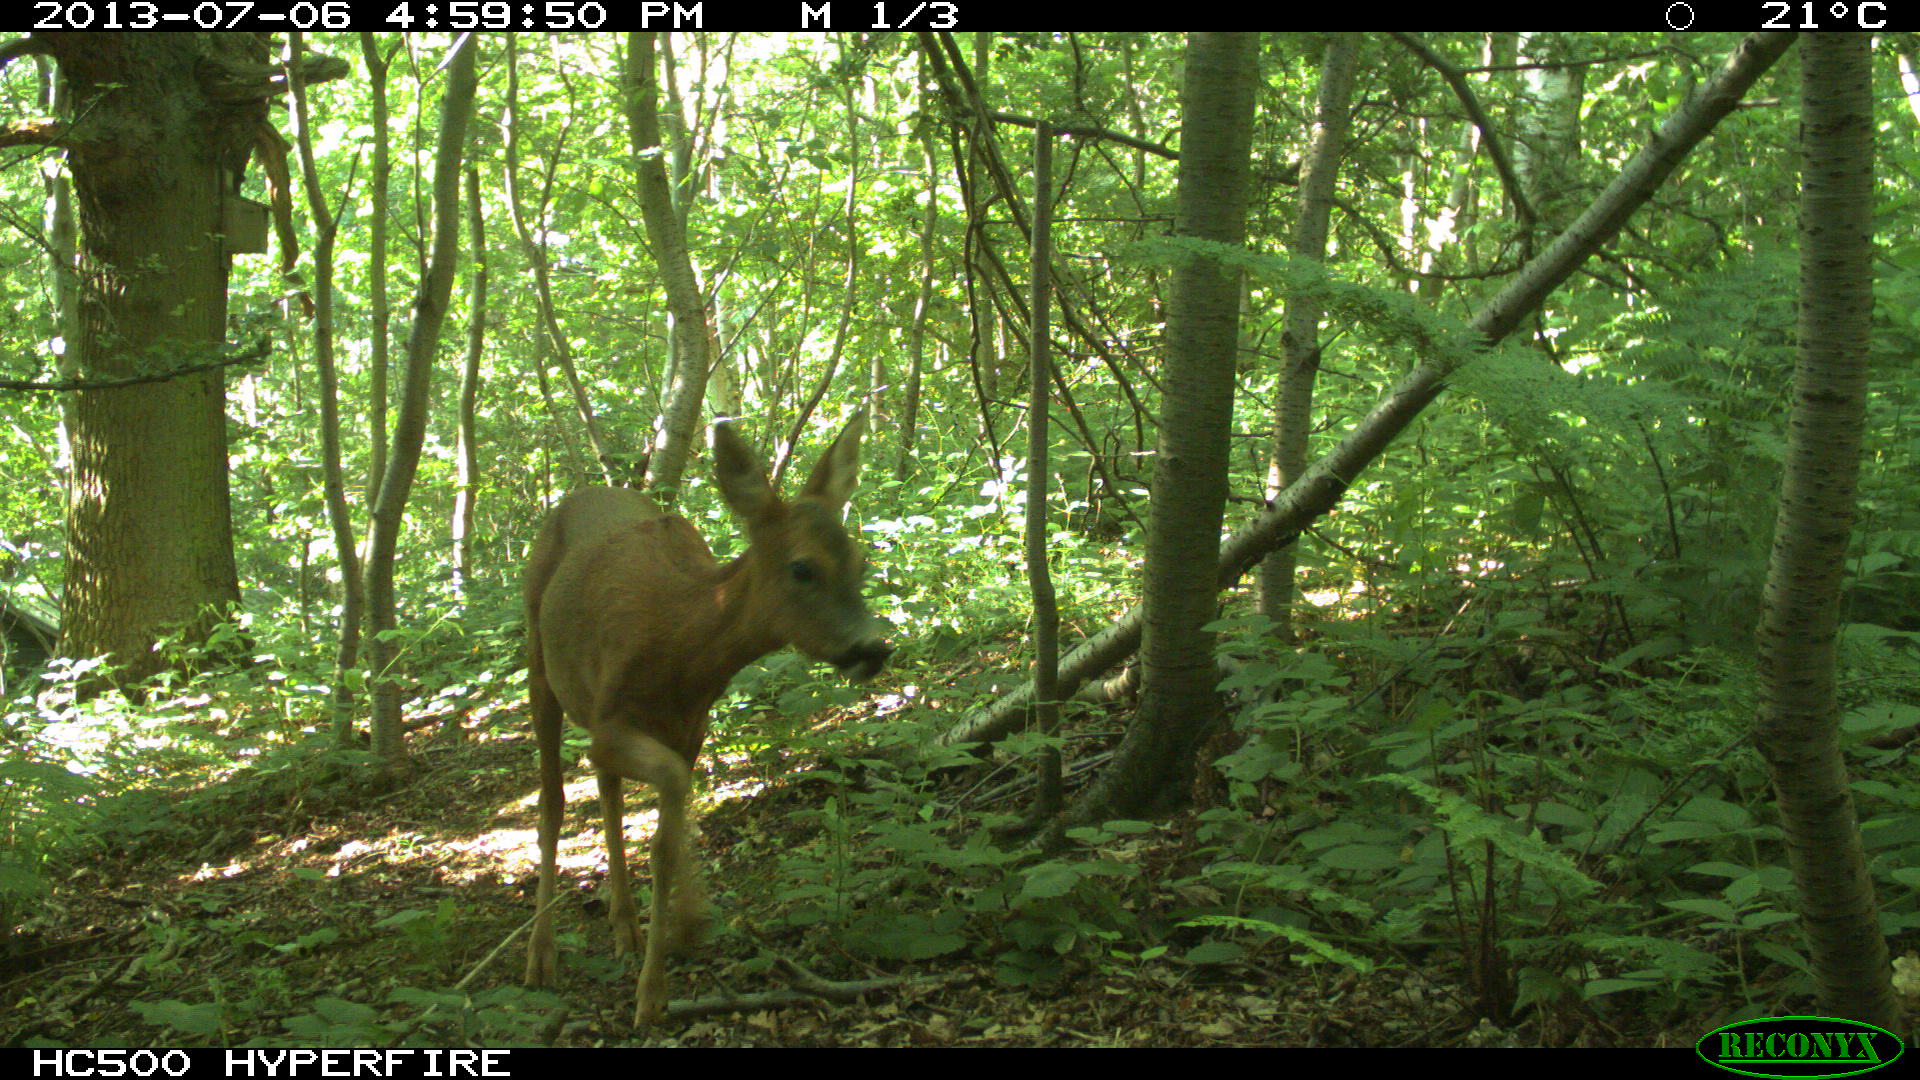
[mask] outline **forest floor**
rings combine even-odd
[[[277,1045],[544,1045],[821,1046],[1531,1046],[1537,1037],[1461,1022],[1472,1010],[1440,955],[1359,975],[1329,965],[1305,966],[1281,947],[1226,965],[1089,959],[1063,978],[1017,987],[997,982],[992,958],[965,951],[883,970],[847,954],[823,930],[756,932],[774,854],[802,843],[811,815],[792,810],[827,798],[825,785],[756,783],[751,763],[721,755],[708,763],[698,850],[717,915],[712,939],[669,967],[674,1000],[737,998],[696,1019],[674,1019],[642,1035],[630,1027],[636,964],[614,957],[598,891],[605,874],[592,781],[584,765],[568,770],[568,819],[561,851],[560,976],[551,999],[517,995],[536,873],[534,751],[522,725],[505,716],[497,733],[431,734],[413,740],[414,781],[384,794],[301,778],[301,768],[201,793],[150,838],[137,835],[57,880],[28,931],[14,935],[0,965],[0,1045],[234,1046],[265,1038]],[[1655,1021],[1634,1032],[1591,1025],[1549,1041],[1591,1045],[1691,1045],[1690,1025],[1663,1032]],[[1149,906],[1184,845],[1170,828],[1145,845],[1132,897]],[[899,979],[856,999],[764,1004],[806,977],[835,981]],[[644,829],[629,828],[629,840],[642,872]]]

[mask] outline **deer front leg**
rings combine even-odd
[[[667,1003],[666,955],[678,937],[675,914],[679,907],[675,895],[687,874],[687,808],[691,783],[690,764],[677,753],[632,726],[605,723],[595,729],[590,757],[603,776],[622,777],[651,785],[659,796],[659,821],[652,843],[650,863],[653,895],[644,961],[636,992],[635,1025],[648,1025],[663,1016]],[[627,890],[626,875],[622,871],[615,888],[616,902]],[[602,780],[603,805],[609,782]],[[609,835],[619,826],[610,823]],[[617,790],[617,778],[611,784]]]
[[[653,897],[644,966],[638,983],[634,1024],[643,1026],[659,1020],[667,1005],[666,958],[669,951],[684,944],[692,928],[679,919],[690,895],[697,903],[698,897],[687,888],[687,804],[691,775],[677,755],[660,748],[675,768],[660,768],[658,778],[655,785],[659,793],[659,819],[650,854]]]
[[[561,708],[545,679],[543,666],[537,660],[530,665],[529,678],[532,717],[539,751],[538,831],[540,855],[540,869],[534,922],[530,937],[524,980],[527,986],[542,987],[553,984],[557,965],[552,913],[556,892],[556,853],[559,832],[563,823],[565,794],[559,756],[562,720]],[[532,647],[537,658],[537,644]]]

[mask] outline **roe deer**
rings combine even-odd
[[[746,532],[748,550],[721,567],[694,526],[632,489],[590,488],[567,495],[552,511],[533,546],[524,581],[528,634],[528,682],[540,760],[539,830],[540,882],[525,978],[531,986],[551,983],[556,965],[552,912],[556,849],[564,812],[560,750],[563,714],[591,732],[589,756],[598,780],[608,857],[611,919],[618,952],[633,952],[640,934],[626,866],[621,781],[649,784],[659,793],[659,819],[651,850],[653,900],[634,1023],[659,1020],[667,1003],[664,961],[668,948],[692,943],[706,922],[705,904],[689,859],[687,806],[692,768],[706,736],[711,705],[743,665],[788,644],[861,680],[875,676],[889,656],[888,624],[867,611],[861,592],[866,556],[843,529],[842,514],[855,484],[866,415],[859,413],[829,447],[798,497],[786,502],[776,494],[756,453],[723,421],[713,427],[714,472],[721,494]]]

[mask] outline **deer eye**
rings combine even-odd
[[[812,565],[804,560],[796,560],[790,564],[790,572],[794,581],[800,584],[810,584],[817,580],[817,575]]]

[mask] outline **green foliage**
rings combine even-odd
[[[375,923],[374,929],[398,931],[411,957],[411,967],[441,975],[450,974],[448,963],[458,952],[452,947],[473,915],[472,911],[465,911],[449,897],[444,897],[431,910],[409,907]]]
[[[1311,955],[1392,953],[1409,940],[1443,934],[1484,973],[1480,993],[1508,997],[1511,1008],[1554,1009],[1568,1001],[1654,1000],[1671,1006],[1717,999],[1731,982],[1751,996],[1783,978],[1787,992],[1808,986],[1789,877],[1780,859],[1764,773],[1744,740],[1753,707],[1745,668],[1709,653],[1669,654],[1656,678],[1634,678],[1626,666],[1598,667],[1605,694],[1571,677],[1530,688],[1526,698],[1472,687],[1483,674],[1560,644],[1561,636],[1529,607],[1508,607],[1499,581],[1481,582],[1488,605],[1457,618],[1448,634],[1432,642],[1399,642],[1371,637],[1363,624],[1318,623],[1313,645],[1275,654],[1255,616],[1221,621],[1241,662],[1221,688],[1238,695],[1238,747],[1215,764],[1227,784],[1228,803],[1198,815],[1205,869],[1180,884],[1190,895],[1218,898],[1215,910],[1187,924],[1285,937]],[[1854,790],[1890,933],[1912,930],[1917,915],[1904,868],[1920,850],[1915,787],[1902,781],[1859,781]],[[1884,704],[1850,712],[1842,726],[1865,775],[1883,776],[1859,744],[1911,719],[1913,706]],[[1646,931],[1649,899],[1668,912],[1657,935]],[[1356,699],[1349,687],[1358,675],[1377,689]],[[1372,785],[1351,783],[1360,770],[1376,771]],[[1233,956],[1215,944],[1206,957]]]
[[[0,760],[0,923],[11,925],[21,922],[45,890],[46,861],[65,844],[82,835],[89,817],[81,808],[97,790],[97,785],[56,762],[19,757]]]
[[[1448,313],[1419,305],[1403,291],[1345,280],[1331,274],[1319,263],[1264,254],[1229,245],[1183,237],[1162,237],[1132,245],[1128,253],[1136,258],[1169,264],[1188,258],[1203,257],[1213,259],[1280,287],[1286,295],[1311,299],[1322,305],[1327,319],[1346,328],[1363,329],[1376,337],[1379,344],[1408,352],[1417,362],[1428,363],[1447,374],[1474,362],[1491,351],[1484,337]]]
[[[401,987],[394,990],[382,1007],[324,994],[307,1002],[307,1010],[285,1018],[283,1034],[254,1034],[243,1039],[235,1036],[248,1028],[248,1003],[190,1003],[175,999],[131,1003],[137,1015],[164,1033],[159,1041],[172,1046],[232,1046],[248,1048],[307,1047],[349,1048],[374,1046],[421,1047],[456,1045],[509,1046],[538,1045],[543,1031],[551,1026],[557,1001],[552,995],[513,988],[494,988],[472,995]]]
[[[919,765],[902,777],[885,760],[869,758],[809,772],[809,779],[831,785],[839,794],[828,797],[821,806],[794,812],[794,822],[815,841],[784,851],[778,860],[773,897],[780,907],[772,925],[796,928],[825,927],[841,947],[881,960],[926,960],[965,948],[968,939],[959,932],[968,920],[968,908],[918,902],[949,888],[944,879],[976,880],[1018,857],[993,846],[981,830],[957,846],[945,836],[946,827],[926,818],[915,792],[926,788],[927,775]],[[866,782],[859,791],[846,786],[849,768],[866,774]]]
[[[1585,893],[1599,886],[1579,870],[1570,859],[1535,836],[1516,828],[1513,822],[1489,815],[1456,795],[1435,788],[1409,775],[1385,774],[1374,780],[1402,787],[1429,803],[1436,814],[1434,822],[1469,869],[1483,870],[1497,857],[1504,856],[1506,862],[1537,874],[1544,885],[1562,892]],[[1366,867],[1347,866],[1352,870]]]

